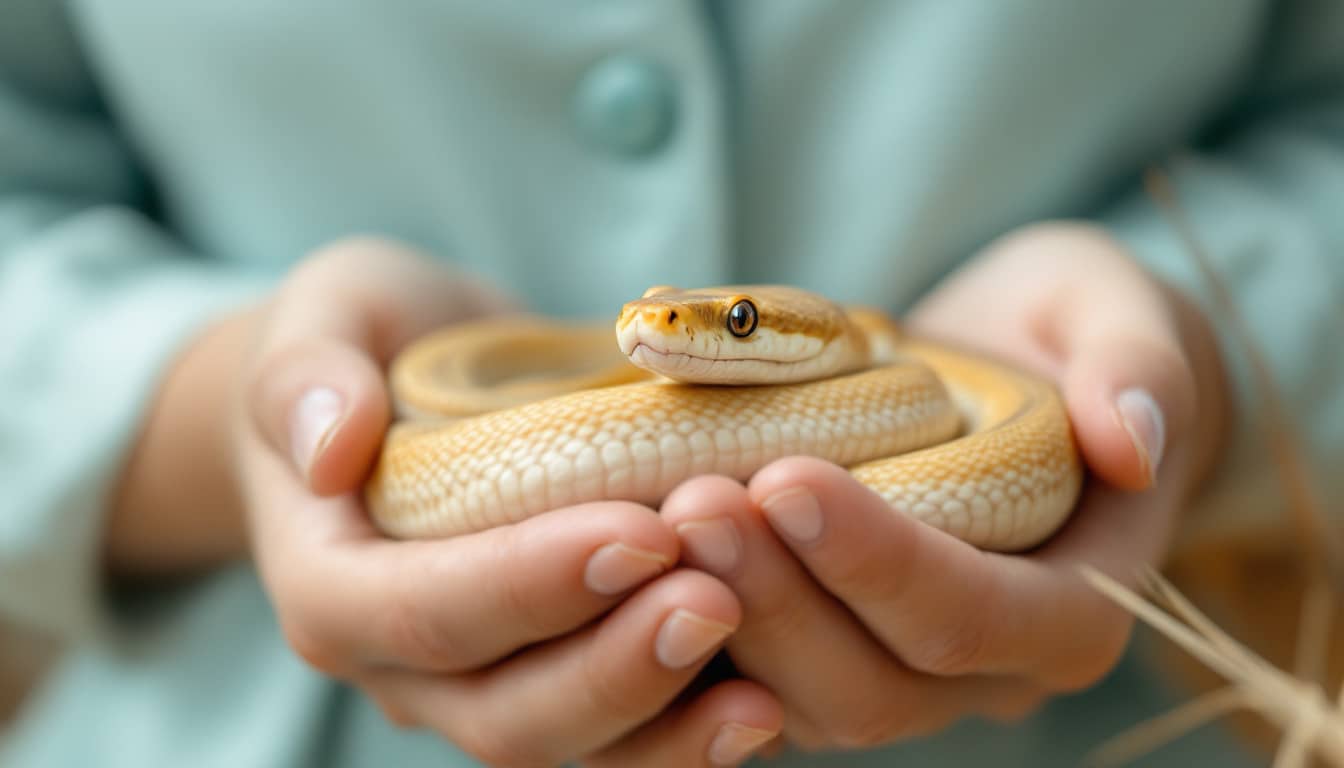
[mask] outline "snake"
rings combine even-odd
[[[816,293],[789,285],[733,285],[695,289],[655,286],[620,308],[613,342],[611,324],[560,320],[525,314],[491,318],[438,329],[410,343],[391,363],[388,376],[395,415],[364,489],[368,514],[381,533],[401,540],[467,535],[585,502],[622,500],[656,507],[676,486],[698,475],[722,475],[744,482],[776,459],[803,454],[838,464],[884,500],[893,513],[910,516],[986,551],[1017,552],[1033,549],[1052,536],[1070,518],[1084,475],[1065,403],[1052,381],[981,352],[913,334],[880,309],[840,304]]]

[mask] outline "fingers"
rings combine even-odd
[[[681,485],[663,502],[662,515],[683,539],[685,559],[721,578],[742,601],[744,622],[729,648],[744,675],[763,682],[786,703],[791,731],[796,729],[798,720],[820,728],[829,712],[853,710],[856,691],[854,685],[819,684],[816,666],[800,663],[803,658],[826,659],[825,671],[837,680],[864,680],[891,691],[910,688],[912,680],[900,664],[852,619],[845,607],[817,586],[800,563],[750,514],[751,504],[742,485],[725,478],[705,477]],[[809,650],[821,655],[808,657]]]
[[[743,622],[728,647],[743,674],[764,684],[784,702],[789,738],[809,745],[871,746],[935,729],[968,714],[1003,706],[1004,697],[1021,697],[1022,682],[974,676],[943,679],[912,670],[855,617],[844,593],[833,592],[778,540],[741,485],[727,478],[707,477],[687,482],[675,490],[664,503],[661,514],[683,539],[683,559],[720,577],[742,600]],[[885,553],[874,567],[890,563]],[[924,631],[917,625],[909,631],[918,636]]]
[[[403,343],[426,330],[499,306],[452,274],[406,250],[376,241],[352,241],[315,256],[296,269],[270,305],[238,399],[237,459],[243,475],[257,561],[288,640],[311,665],[366,686],[400,721],[428,723],[504,762],[555,762],[608,746],[664,709],[737,625],[740,608],[728,589],[701,572],[664,573],[679,556],[677,538],[649,509],[626,503],[595,504],[556,512],[518,524],[448,541],[396,543],[378,538],[353,495],[371,464],[390,416],[381,368]],[[731,715],[711,697],[704,713],[687,719],[685,729],[703,729],[707,718]]]
[[[415,249],[394,241],[369,237],[352,237],[336,242],[312,254],[290,274],[281,290],[281,303],[303,308],[302,312],[276,317],[273,322],[281,326],[294,319],[296,328],[303,329],[309,318],[318,317],[340,337],[364,342],[380,363],[385,363],[399,349],[414,338],[443,325],[476,317],[517,309],[516,302],[495,289]]]
[[[648,768],[680,768],[732,766],[739,765],[779,735],[783,721],[782,706],[767,689],[754,682],[739,679],[720,683],[685,704],[675,705],[650,722],[583,762],[592,768],[620,768],[637,765]]]
[[[1142,490],[1154,484],[1161,460],[1182,447],[1196,411],[1194,379],[1185,351],[1180,303],[1171,291],[1143,270],[1120,243],[1098,226],[1053,222],[1020,229],[996,242],[913,309],[908,322],[916,332],[989,350],[1058,381],[1089,470],[1112,486],[1127,490]]]
[[[368,524],[353,498],[312,499],[295,484],[272,484],[263,503],[284,513],[263,516],[257,523],[257,560],[289,641],[309,663],[331,674],[347,677],[368,663],[449,672],[475,668],[494,661],[532,643],[572,631],[605,612],[631,590],[664,572],[678,557],[678,541],[651,510],[623,502],[597,503],[558,511],[480,534],[441,541],[393,542],[351,533]],[[273,457],[267,471],[278,476],[287,470]]]
[[[1113,486],[1127,490],[1141,490],[1154,484],[1169,443],[1186,437],[1195,409],[1195,380],[1183,350],[1176,322],[1159,302],[1161,291],[1143,275],[1134,275],[1133,280],[1147,283],[1142,289],[1135,287],[1131,303],[1121,306],[1093,302],[1085,306],[1070,301],[1048,320],[1060,329],[1066,361],[1061,386],[1084,459],[1093,472]]]
[[[393,242],[353,238],[317,252],[291,273],[269,309],[265,337],[259,340],[246,395],[251,419],[269,446],[288,459],[314,492],[328,495],[352,491],[364,477],[384,433],[391,412],[381,369],[391,355],[409,340],[436,327],[504,307],[507,303],[472,280]]]
[[[364,593],[372,604],[391,598],[391,603],[366,618],[380,633],[359,635],[360,654],[369,659],[456,673],[497,661],[523,647],[573,631],[610,609],[631,591],[665,573],[678,559],[676,538],[658,526],[653,511],[617,502],[591,504],[559,511],[512,526],[449,541],[415,545],[412,551],[391,544],[380,548],[388,555],[380,578],[371,568]]]
[[[522,653],[480,673],[450,679],[391,672],[373,683],[398,702],[410,721],[430,726],[490,765],[553,765],[600,750],[654,717],[670,703],[739,624],[741,609],[729,589],[704,573],[686,570],[669,574],[632,595],[596,626]]]
[[[1118,658],[1127,637],[1129,621],[1123,612],[1095,594],[1070,570],[1057,570],[1033,559],[989,554],[891,509],[882,499],[836,466],[812,459],[782,459],[757,473],[749,487],[750,496],[774,529],[826,591],[838,597],[882,644],[912,668],[934,676],[1019,675],[1053,690],[1070,690],[1095,682]]]
[[[279,347],[259,365],[254,394],[250,401],[256,425],[273,450],[285,458],[312,491],[322,496],[355,491],[371,466],[390,419],[390,405],[382,372],[367,352],[345,340],[325,336],[315,327],[310,337]]]

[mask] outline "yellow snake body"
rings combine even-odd
[[[371,517],[386,534],[407,538],[457,535],[515,522],[551,509],[597,500],[620,499],[655,505],[680,483],[698,474],[720,474],[744,480],[770,462],[789,455],[811,455],[845,466],[901,513],[912,515],[983,548],[1007,551],[1026,549],[1046,539],[1066,518],[1079,492],[1081,468],[1061,399],[1050,384],[1001,364],[939,345],[904,338],[881,316],[862,310],[846,311],[812,294],[781,286],[748,286],[684,291],[659,287],[622,309],[613,346],[610,331],[530,319],[492,321],[445,330],[413,344],[393,364],[391,386],[402,420],[390,431],[366,493]]]

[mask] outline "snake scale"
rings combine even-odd
[[[985,550],[1020,551],[1041,543],[1067,519],[1079,492],[1083,471],[1063,402],[1053,384],[1005,364],[955,348],[906,336],[886,316],[871,309],[846,308],[799,288],[771,285],[681,290],[660,285],[621,308],[613,345],[610,326],[571,325],[529,316],[488,320],[435,332],[408,346],[391,365],[393,398],[401,418],[389,431],[365,493],[370,515],[382,532],[398,538],[449,537],[516,522],[551,509],[597,500],[620,499],[655,505],[678,484],[695,475],[714,473],[745,480],[764,465],[788,455],[811,455],[842,465],[892,506]]]

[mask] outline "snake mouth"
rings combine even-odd
[[[622,354],[632,359],[637,348],[642,347],[654,348],[646,342],[641,333],[637,322],[618,327],[617,336],[618,346]]]
[[[679,382],[715,385],[747,385],[807,380],[816,377],[805,368],[811,364],[815,355],[803,357],[797,360],[783,360],[742,353],[748,350],[734,349],[732,344],[711,344],[705,351],[710,354],[695,354],[689,346],[683,346],[685,340],[640,327],[639,323],[629,323],[618,329],[618,340],[621,351],[634,366]]]
[[[674,350],[665,338],[662,345],[648,337],[661,338],[657,332],[650,333],[639,327],[638,323],[631,323],[618,331],[618,344],[620,351],[636,365],[659,371],[685,364],[707,365],[734,362],[755,362],[768,363],[777,361],[747,357],[728,357],[720,355],[709,356],[692,354],[686,351]]]
[[[709,363],[716,362],[715,359],[696,356],[691,354],[660,350],[644,342],[638,342],[628,354],[632,362],[641,367],[656,370],[666,370],[670,368],[679,367],[694,361]]]
[[[720,369],[725,366],[742,365],[781,367],[791,364],[781,361],[751,357],[706,357],[683,352],[665,351],[640,340],[626,355],[637,366],[660,374],[672,376],[687,375],[694,377],[705,377],[708,383],[714,380],[706,375],[712,369]]]

